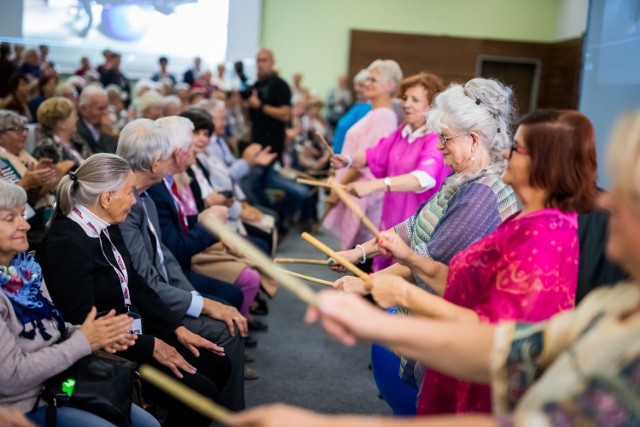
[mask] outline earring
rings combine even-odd
[[[470,161],[471,164],[475,163],[475,157],[473,156],[471,156]]]

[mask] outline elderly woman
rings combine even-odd
[[[121,350],[135,343],[136,336],[128,333],[133,320],[122,314],[115,316],[112,310],[96,320],[96,309],[90,308],[81,325],[75,326],[65,322],[61,314],[51,301],[45,284],[40,266],[31,254],[26,253],[28,246],[26,236],[29,226],[23,216],[27,197],[23,189],[13,184],[0,181],[0,379],[3,385],[0,395],[0,408],[13,407],[25,413],[29,419],[41,425],[45,424],[46,406],[35,407],[42,383],[49,378],[65,370],[81,358],[100,348],[110,351]],[[59,407],[57,411],[57,419],[60,425],[77,426],[113,426],[109,422],[87,411],[69,407]],[[132,426],[158,426],[157,421],[142,409],[134,405],[132,409]]]
[[[508,131],[512,114],[511,90],[497,81],[479,78],[471,80],[464,85],[453,85],[437,96],[429,113],[427,127],[439,134],[439,148],[443,153],[445,165],[454,172],[431,199],[419,209],[417,213],[395,227],[395,232],[419,255],[447,265],[456,253],[493,231],[501,222],[517,211],[516,197],[512,189],[502,181],[500,176],[506,165],[501,153],[510,143]],[[398,399],[398,405],[393,408],[405,414],[415,410],[415,395],[420,384],[420,378],[414,375],[412,364],[403,359],[399,362],[402,379],[413,389],[413,393],[406,392],[406,398]],[[375,238],[341,254],[352,262],[365,262],[367,258],[381,252]],[[391,354],[386,361],[377,356],[385,352],[374,346],[373,363],[373,373],[376,378],[382,378],[385,371],[397,370],[397,359]],[[411,263],[393,265],[382,271],[386,274],[396,275],[426,286],[419,277],[414,278]],[[336,281],[335,288],[366,293],[361,280],[347,276]],[[399,395],[400,386],[379,381],[385,398],[395,400]],[[345,271],[334,263],[331,267],[335,270]]]
[[[402,261],[413,257],[416,274],[440,294],[441,298],[418,288],[397,277],[377,281],[371,292],[378,303],[385,307],[399,305],[408,309],[413,313],[449,321],[495,323],[501,320],[543,321],[560,311],[574,307],[576,291],[579,254],[577,228],[577,212],[589,212],[595,200],[596,157],[594,131],[588,119],[576,111],[539,110],[529,114],[521,120],[511,149],[502,153],[509,162],[502,180],[513,187],[523,204],[523,209],[503,222],[494,232],[463,250],[452,258],[448,266],[415,254],[393,233],[384,233],[379,244]],[[427,368],[424,378],[418,403],[418,413],[426,414],[460,412],[489,412],[491,407],[489,388],[457,381]]]
[[[402,72],[398,64],[392,60],[375,60],[368,68],[368,73],[365,95],[372,105],[372,109],[347,132],[342,153],[348,156],[353,156],[358,152],[374,146],[380,139],[390,134],[397,126],[398,119],[392,108],[392,98],[402,77]],[[356,243],[364,241],[371,238],[371,233],[349,209],[345,204],[336,202],[335,194],[329,197],[328,205],[332,207],[324,222],[325,226],[334,234],[340,238],[340,248],[343,250],[354,247]],[[375,180],[374,176],[369,168],[351,168],[349,163],[346,170],[338,170],[335,178],[343,184]],[[383,198],[381,194],[373,194],[367,198],[354,200],[364,212],[375,224],[380,221]]]
[[[45,137],[38,142],[33,152],[34,158],[50,158],[54,164],[65,162],[65,171],[77,169],[84,160],[92,154],[89,145],[80,137],[76,133],[76,127],[78,116],[73,102],[64,97],[54,97],[43,102],[38,109],[37,116]]]
[[[53,166],[50,158],[44,158],[37,160],[24,150],[27,134],[27,130],[25,126],[25,118],[14,112],[6,110],[0,110],[0,167],[3,176],[3,180],[17,184],[27,191],[29,203],[35,212],[30,209],[29,220],[32,228],[29,232],[29,243],[37,243],[43,238],[44,226],[50,216],[54,199],[50,192],[55,186],[64,172],[64,168]]]
[[[332,166],[341,168],[350,165],[354,168],[368,167],[375,179],[368,181],[360,181],[349,184],[346,188],[354,195],[361,198],[375,192],[385,192],[383,200],[380,228],[386,230],[414,215],[418,208],[438,191],[444,180],[450,174],[450,169],[444,165],[443,153],[438,149],[438,134],[426,130],[426,115],[436,95],[444,89],[444,82],[435,75],[423,72],[403,80],[400,84],[399,93],[404,102],[405,121],[392,133],[379,141],[375,146],[359,151],[352,157],[346,154],[335,155],[332,161]],[[376,257],[373,262],[373,270],[378,271],[392,264],[392,258]]]
[[[640,170],[640,111],[621,119],[609,146],[609,166],[614,182],[611,192],[602,196],[601,204],[611,212],[607,255],[630,272],[632,280],[612,288],[594,290],[576,309],[555,316],[547,322],[537,324],[510,322],[494,325],[448,322],[429,319],[393,317],[384,314],[353,296],[325,292],[320,296],[318,305],[308,313],[307,321],[321,320],[326,329],[347,345],[353,345],[357,338],[385,343],[395,350],[416,358],[440,371],[475,382],[491,384],[493,392],[493,415],[468,415],[430,419],[384,419],[361,416],[322,416],[302,410],[280,406],[258,409],[233,417],[228,423],[233,426],[248,425],[261,427],[270,425],[287,426],[304,425],[310,427],[324,425],[357,427],[375,424],[383,427],[423,425],[451,426],[606,425],[633,425],[637,418],[635,406],[640,397],[637,385],[637,374],[640,364],[639,330],[640,309],[640,210],[638,194]]]
[[[99,313],[113,311],[125,313],[134,318],[133,329],[138,336],[136,343],[119,355],[135,362],[150,364],[175,377],[184,384],[213,399],[217,399],[219,391],[226,383],[230,368],[230,364],[222,348],[191,332],[182,325],[180,317],[169,309],[132,266],[130,257],[117,224],[124,221],[135,201],[134,193],[135,176],[126,160],[112,154],[96,154],[88,159],[76,170],[63,178],[57,190],[58,211],[47,234],[43,248],[38,254],[52,297],[65,317],[72,322],[79,323],[95,305]],[[143,385],[144,399],[165,406],[169,411],[164,425],[188,425],[209,426],[209,420],[148,383]]]

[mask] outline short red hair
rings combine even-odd
[[[545,109],[534,111],[524,116],[519,122],[531,161],[529,176],[530,185],[549,191],[549,197],[546,203],[547,207],[557,208],[564,211],[589,212],[593,207],[597,193],[596,180],[597,166],[594,129],[588,118],[577,111]]]
[[[406,78],[399,83],[398,94],[401,98],[409,88],[416,86],[422,86],[427,92],[428,103],[431,105],[436,95],[445,89],[445,82],[437,75],[425,72],[421,72]]]

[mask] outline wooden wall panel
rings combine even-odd
[[[394,59],[400,64],[406,76],[422,71],[429,71],[439,75],[449,82],[464,82],[476,76],[478,57],[482,55],[500,57],[537,59],[542,63],[537,107],[577,108],[579,78],[582,50],[582,38],[556,43],[540,43],[408,34],[352,30],[351,35],[349,59],[349,74],[352,78],[360,69],[365,68],[374,60],[378,58]]]

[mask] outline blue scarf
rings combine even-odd
[[[0,288],[10,301],[17,317],[23,323],[23,330],[20,335],[28,339],[34,339],[38,331],[46,342],[53,337],[46,332],[42,319],[53,319],[57,321],[58,330],[64,335],[66,328],[62,315],[49,300],[45,298],[41,291],[42,277],[41,267],[32,255],[27,253],[19,253],[12,260],[10,266],[0,266]]]

